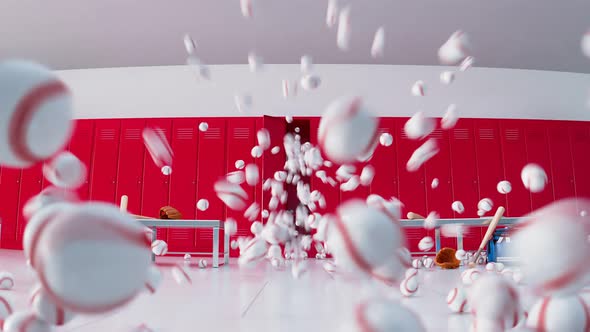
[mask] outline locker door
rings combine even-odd
[[[553,179],[553,187],[555,200],[574,196],[575,192],[573,168],[570,140],[568,130],[570,123],[565,121],[550,121],[548,130],[549,144],[551,159],[551,171],[545,170],[548,175],[552,173]],[[545,190],[550,190],[550,187],[546,187]]]
[[[286,159],[286,155],[284,149],[283,141],[286,131],[286,122],[284,117],[263,116],[263,127],[268,130],[271,138],[271,149],[275,146],[280,146],[280,151],[278,154],[274,155],[268,152],[264,154],[262,159],[263,165],[261,171],[261,182],[262,182],[269,178],[273,178],[275,171],[283,170]],[[262,204],[265,208],[267,207],[271,197],[270,191],[262,192]],[[233,167],[232,162],[236,158],[230,157],[229,153],[234,156],[237,152],[232,151],[231,146],[228,150],[228,167]],[[257,144],[255,134],[253,140],[253,144]],[[249,155],[251,147],[244,152]]]
[[[406,166],[409,159],[412,154],[424,141],[415,141],[408,138],[403,130],[403,126],[408,119],[404,118],[396,121],[397,127],[394,137],[394,143],[398,152],[399,195],[399,198],[404,205],[402,216],[404,219],[408,212],[413,212],[427,217],[426,198],[426,189],[424,165],[418,171],[412,172],[408,172]],[[434,231],[426,231],[424,228],[406,228],[407,247],[412,252],[419,252],[418,244],[421,239],[426,236],[434,236]]]
[[[182,214],[184,219],[195,219],[196,215],[196,208],[197,196],[196,187],[198,144],[197,143],[198,137],[197,133],[199,124],[199,119],[174,119],[172,123],[172,137],[171,146],[174,152],[174,156],[173,171],[170,177],[170,205],[179,210]],[[196,251],[196,229],[168,229],[168,244],[171,252],[179,252]]]
[[[255,163],[256,161],[251,155],[251,149],[257,144],[256,133],[256,120],[253,118],[227,118],[227,171],[235,171],[235,162],[242,159],[246,165]],[[243,217],[243,211],[236,211],[227,208],[227,218],[232,218],[237,221],[238,228],[237,229],[236,237],[243,236],[247,237],[252,235],[250,231],[251,222]],[[271,174],[262,174],[260,175],[261,181],[268,177],[272,176],[272,168],[267,168],[271,161],[270,159],[277,159],[267,151],[264,154],[263,167],[259,167],[260,174],[265,171],[271,172]],[[248,195],[249,199],[248,205],[255,201],[255,187],[250,186],[245,182],[242,187]],[[239,251],[235,250],[230,250],[232,256],[238,256]],[[273,144],[277,143],[273,136],[271,132],[271,139]],[[261,221],[260,216],[256,220]],[[274,128],[267,128],[271,131]],[[269,205],[264,205],[264,209]]]
[[[118,202],[115,196],[116,192],[118,153],[120,134],[120,120],[96,120],[95,127],[95,141],[92,160],[93,165],[92,169],[90,185],[90,200],[114,203]]]
[[[527,162],[527,154],[523,126],[523,121],[519,120],[502,120],[500,123],[502,148],[504,165],[505,179],[511,182],[511,184],[518,184],[520,185],[513,185],[511,193],[506,195],[507,203],[505,216],[516,217],[525,215],[531,212],[531,199],[530,192],[523,186],[519,184],[519,180],[521,180],[521,171]],[[497,192],[496,186],[488,190]]]
[[[423,165],[425,172],[425,181],[427,209],[428,213],[435,211],[439,214],[441,218],[451,218],[455,215],[450,207],[453,201],[451,170],[450,147],[448,131],[444,131],[440,129],[437,129],[429,136],[437,140],[440,151],[431,159]],[[452,237],[447,237],[441,236],[441,243],[442,247],[449,247],[456,248],[456,238]],[[439,186],[433,190],[430,185],[433,178],[439,178]]]
[[[528,120],[525,125],[525,132],[527,156],[527,163],[534,163],[538,164],[546,170],[549,179],[548,188],[552,188],[551,163],[549,152],[546,121],[538,121]],[[530,193],[531,197],[531,205],[533,211],[553,201],[554,199],[552,190],[548,189],[538,193]],[[521,180],[516,183],[513,183],[513,186],[523,187]]]
[[[21,176],[21,170],[5,167],[3,167],[0,176],[0,197],[2,197],[2,204],[0,204],[1,238],[1,242],[2,248],[11,249],[18,249],[22,248],[22,244],[17,239],[17,220],[19,212],[19,195]]]
[[[328,183],[324,184],[317,176],[313,175],[311,179],[311,190],[317,190],[322,193],[325,198],[326,202],[326,209],[319,209],[319,213],[327,213],[334,212],[340,203],[340,192],[338,186],[333,187]],[[310,118],[310,141],[314,146],[318,146],[318,138],[317,136],[319,127],[320,117],[316,117],[314,118]],[[335,178],[334,174],[336,169],[335,165],[329,168],[324,166],[320,169],[326,171],[327,175]]]
[[[43,177],[42,172],[42,164],[38,164],[30,168],[23,169],[21,173],[20,188],[19,198],[17,224],[17,243],[20,249],[22,246],[22,240],[27,221],[22,214],[22,209],[29,199],[41,192],[42,182]]]
[[[225,213],[226,209],[224,204],[216,195],[214,189],[214,183],[221,178],[227,173],[226,168],[226,119],[222,118],[206,118],[209,127],[206,132],[199,132],[198,149],[199,152],[197,164],[197,194],[199,198],[205,198],[209,200],[209,208],[205,211],[198,211],[197,215],[197,219],[225,220],[226,215]],[[212,247],[212,230],[199,230],[197,246],[199,251],[203,251],[210,252]]]
[[[576,197],[590,197],[590,172],[588,171],[590,168],[590,122],[576,122],[571,124],[570,136],[571,142],[574,171]]]
[[[375,169],[375,176],[370,186],[370,193],[379,195],[386,199],[393,197],[398,197],[398,174],[397,157],[395,143],[388,147],[378,145],[370,162],[370,163]],[[396,121],[392,118],[382,118],[379,127],[380,134],[384,133],[388,133],[394,136],[396,128]]]
[[[141,215],[152,217],[159,218],[159,208],[169,205],[169,177],[163,174],[160,169],[153,161],[149,153],[145,152],[143,160],[143,183],[141,199],[142,199],[141,208]],[[147,119],[145,124],[146,128],[159,128],[168,140],[171,140],[172,121],[169,119]],[[167,241],[168,229],[159,228],[157,232],[158,239]]]
[[[497,207],[502,206],[506,207],[506,199],[505,195],[501,194],[496,190],[498,182],[505,179],[504,168],[504,163],[502,157],[501,143],[498,120],[480,119],[474,120],[476,140],[476,156],[478,173],[479,195],[478,201],[483,198],[488,197],[494,202],[494,212]],[[517,185],[512,181],[513,185],[513,190]],[[464,216],[467,217],[477,217],[477,215]],[[475,208],[477,212],[477,205]]]
[[[145,119],[125,119],[121,121],[121,135],[118,162],[118,166],[116,194],[116,199],[119,204],[122,195],[128,195],[128,211],[133,214],[140,214],[141,210],[142,194],[142,186],[145,146],[142,137],[142,131],[145,126]]]
[[[92,157],[93,153],[94,137],[94,120],[77,120],[75,128],[73,132],[72,139],[70,140],[68,150],[79,158],[87,167],[87,177],[85,183],[77,190],[80,200],[88,200],[89,198],[90,177],[93,169]]]
[[[450,202],[447,207],[452,211],[454,218],[469,217],[473,217],[477,216],[477,205],[479,196],[478,185],[478,177],[476,155],[475,133],[474,128],[474,120],[470,119],[461,119],[453,129],[449,131],[450,137],[451,172],[453,196],[453,201],[461,201],[464,205],[465,211],[462,216],[452,210]],[[464,250],[477,250],[482,238],[482,227],[471,227],[465,230],[463,241],[463,246]]]

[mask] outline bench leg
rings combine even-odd
[[[219,228],[213,228],[213,255],[212,259],[214,268],[218,268],[219,266]]]
[[[441,233],[440,228],[436,228],[435,231],[435,248],[437,254],[441,249]]]
[[[229,258],[230,242],[230,238],[228,232],[224,230],[224,264],[227,265],[229,264]]]
[[[157,229],[156,227],[152,227],[152,243],[157,240]],[[151,256],[152,262],[155,262],[155,257],[156,257],[154,253],[150,249],[151,253]]]

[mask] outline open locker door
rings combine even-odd
[[[286,122],[284,117],[263,116],[263,127],[269,131],[271,143],[270,148],[277,146],[280,146],[280,152],[274,155],[269,152],[271,151],[266,151],[263,156],[261,175],[261,181],[263,182],[268,178],[273,178],[275,171],[283,170],[286,159],[286,156],[283,145],[283,141],[286,131]],[[268,208],[268,204],[271,197],[270,191],[263,191],[262,196],[262,208],[264,209]]]

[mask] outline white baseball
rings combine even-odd
[[[259,167],[255,164],[248,164],[245,169],[245,173],[246,183],[250,186],[254,186],[259,183],[260,176]]]
[[[464,211],[464,206],[462,202],[460,201],[456,201],[452,203],[452,210],[460,214],[462,214]]]
[[[188,284],[192,284],[192,280],[185,268],[180,265],[177,264],[173,266],[171,270],[173,278],[177,284],[181,285]]]
[[[373,116],[368,110],[361,98],[357,97],[353,98],[340,98],[332,102],[325,110],[320,121],[318,133],[318,140],[319,144],[327,158],[334,162],[342,164],[368,159],[372,154],[378,142],[378,119]]]
[[[205,132],[207,131],[209,127],[207,122],[201,122],[199,125],[199,129],[201,132]]]
[[[257,133],[257,139],[258,145],[262,150],[266,150],[270,148],[271,140],[269,131],[267,129],[263,128],[264,129],[260,129]]]
[[[69,152],[65,151],[60,153],[53,159],[50,162],[43,165],[43,173],[45,178],[50,182],[57,187],[69,188],[70,189],[75,189],[81,186],[87,178],[87,168],[76,156]]]
[[[0,164],[16,168],[26,168],[50,158],[66,144],[71,135],[73,122],[72,97],[67,87],[50,69],[38,64],[19,60],[0,62],[0,104],[4,108],[0,114]]]
[[[371,48],[371,56],[374,58],[382,57],[384,53],[385,41],[385,31],[384,27],[379,27],[376,32],[374,36],[373,42]]]
[[[264,67],[264,62],[263,58],[257,55],[253,52],[248,53],[248,62],[250,70],[250,71],[254,73],[262,71]]]
[[[338,17],[338,5],[337,0],[329,0],[327,9],[326,14],[326,25],[330,28],[334,27],[336,25]]]
[[[187,253],[188,254],[183,255],[185,256],[183,257],[185,261],[190,261],[192,257],[191,255]]]
[[[434,245],[434,240],[430,237],[427,236],[427,237],[422,238],[419,243],[418,246],[421,251],[426,251],[431,250]]]
[[[495,272],[496,270],[495,263],[491,262],[487,264],[485,268],[487,270],[485,271],[491,272]]]
[[[198,263],[199,268],[204,269],[205,267],[206,269],[208,265],[207,260],[204,259],[200,259]]]
[[[11,315],[4,320],[3,332],[48,332],[52,331],[52,327],[46,322],[40,318],[38,318],[34,312],[30,311],[19,311],[21,312],[16,312]]]
[[[253,222],[250,228],[251,233],[255,235],[258,235],[262,233],[263,227],[262,223],[258,221],[254,222]]]
[[[305,74],[310,73],[313,69],[313,60],[311,56],[307,55],[303,55],[300,60],[300,67],[301,73]]]
[[[152,250],[153,253],[158,256],[165,256],[168,250],[168,246],[166,242],[162,240],[157,240],[153,242],[152,242],[151,246]]]
[[[235,235],[237,231],[237,222],[232,218],[227,218],[224,224],[224,230],[231,236]]]
[[[172,168],[170,166],[166,165],[161,168],[161,172],[162,174],[167,176],[171,174],[172,172]]]
[[[431,187],[432,189],[436,189],[437,188],[439,184],[439,180],[438,178],[434,178],[431,183]]]
[[[419,285],[418,281],[417,274],[415,274],[408,277],[406,277],[400,284],[400,292],[401,292],[403,296],[408,297],[414,296],[415,294],[418,290]]]
[[[352,322],[345,320],[341,327],[336,331],[402,331],[425,332],[426,329],[418,314],[404,306],[400,303],[396,301],[385,299],[375,299],[367,302],[360,302],[355,309]]]
[[[504,181],[500,181],[497,185],[497,191],[502,194],[507,194],[511,192],[512,188],[511,184],[509,181],[503,180]]]
[[[393,141],[393,137],[391,134],[387,133],[382,133],[380,136],[379,140],[381,145],[387,147],[392,145]]]
[[[251,152],[251,156],[254,158],[260,158],[262,155],[263,150],[262,149],[260,146],[256,146],[252,148]]]
[[[271,149],[271,154],[275,155],[279,153],[280,151],[280,147],[278,146],[276,146]]]
[[[445,113],[441,119],[441,128],[446,130],[451,129],[455,126],[459,119],[457,114],[456,113],[457,106],[454,104],[450,104],[447,108],[446,112]]]
[[[481,273],[480,271],[474,268],[463,271],[461,274],[461,278],[463,285],[467,286],[472,285],[474,281],[478,279]]]
[[[459,261],[464,261],[466,258],[466,254],[465,250],[461,249],[456,251],[455,256]]]
[[[413,96],[424,96],[425,94],[425,84],[423,81],[419,80],[412,85],[411,92]]]
[[[193,39],[189,34],[185,34],[183,39],[185,48],[188,55],[189,54],[190,55],[194,53],[196,49],[197,46],[195,41]]]
[[[447,85],[451,84],[454,80],[455,79],[455,75],[454,72],[450,71],[445,71],[440,74],[440,82],[443,84]]]
[[[237,160],[234,165],[236,169],[243,169],[245,166],[245,162],[242,160]]]
[[[407,137],[414,140],[421,139],[431,134],[436,126],[434,119],[426,117],[423,112],[419,111],[412,116],[404,125],[404,131]]]
[[[3,322],[13,313],[15,307],[14,307],[12,299],[6,294],[1,294],[0,297],[0,329],[2,329]]]
[[[463,313],[468,312],[471,310],[467,301],[467,293],[463,287],[458,287],[451,289],[447,297],[447,305],[451,312],[456,313]]]
[[[459,67],[459,71],[463,72],[467,70],[472,67],[475,61],[474,57],[472,56],[467,56],[461,63]]]
[[[370,165],[366,165],[362,170],[359,178],[360,180],[360,184],[363,186],[369,186],[372,182],[375,175],[375,169],[374,167]]]
[[[338,18],[337,41],[337,45],[340,50],[347,51],[349,48],[351,36],[351,32],[350,13],[351,9],[350,4],[342,9],[340,11]]]
[[[478,203],[478,209],[483,211],[487,212],[491,211],[493,207],[493,203],[491,199],[487,198],[482,198]]]
[[[590,57],[590,31],[588,31],[582,36],[581,43],[581,48],[582,52],[586,57]]]
[[[421,259],[413,259],[412,262],[412,267],[415,269],[419,269],[423,267],[423,263]]]
[[[430,257],[427,258],[423,260],[423,264],[426,269],[429,269],[433,267],[434,265],[434,259]]]
[[[197,203],[197,208],[201,211],[206,211],[209,207],[209,201],[206,199],[200,199]]]
[[[240,211],[244,210],[246,207],[246,200],[248,199],[248,195],[240,185],[232,184],[224,180],[219,180],[214,185],[214,190],[216,191],[218,198],[224,202],[230,209]]]
[[[0,289],[3,290],[9,290],[13,288],[15,284],[15,280],[13,274],[9,272],[0,272]]]
[[[171,166],[173,161],[174,154],[166,136],[164,131],[160,128],[145,128],[142,132],[142,136],[145,146],[153,161],[157,166],[161,168],[165,166]]]
[[[534,304],[529,313],[526,323],[528,327],[534,328],[538,331],[554,332],[571,331],[587,331],[590,324],[590,304],[584,302],[580,296],[573,295],[565,297],[544,297],[540,299]]]
[[[300,80],[300,84],[303,89],[308,91],[317,89],[321,84],[321,78],[316,74],[308,74],[303,76]]]
[[[440,47],[438,51],[438,55],[439,59],[442,64],[451,65],[456,64],[464,59],[468,54],[469,43],[467,35],[463,32],[459,30],[453,33],[445,43]]]
[[[538,165],[533,163],[529,163],[522,169],[521,174],[521,179],[525,187],[531,192],[536,193],[543,191],[548,181],[547,175],[542,167]]]

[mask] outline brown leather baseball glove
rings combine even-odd
[[[435,263],[443,269],[455,269],[460,266],[460,262],[455,256],[456,250],[451,248],[442,248],[437,254],[435,259]]]
[[[159,213],[160,219],[182,219],[182,214],[176,209],[170,206],[165,206],[160,209]]]

